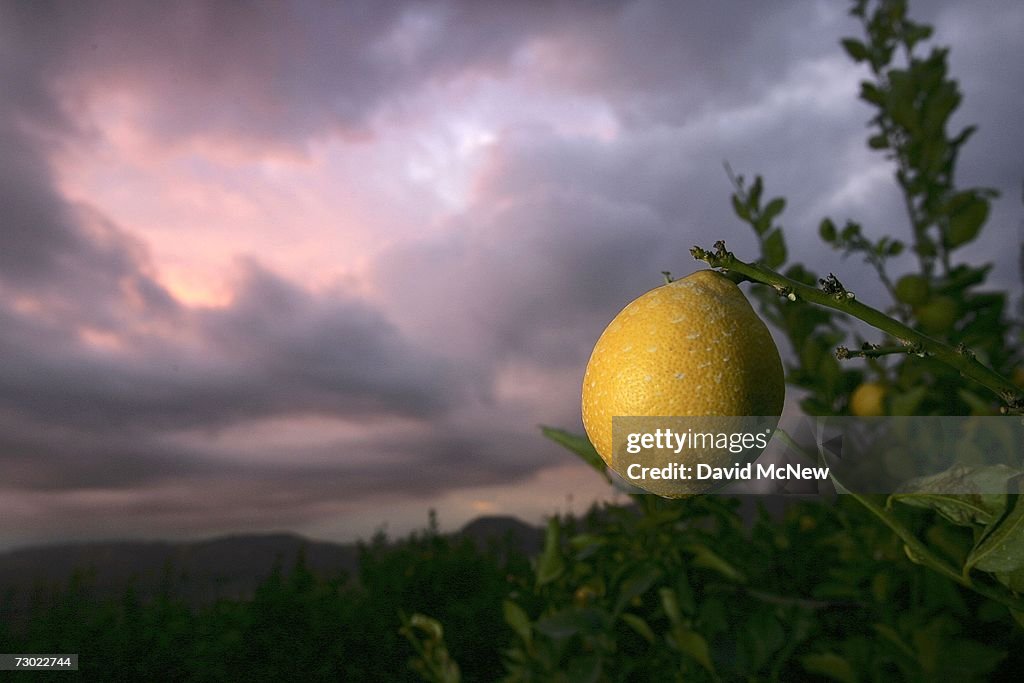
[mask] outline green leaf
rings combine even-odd
[[[885,149],[889,147],[888,139],[885,134],[879,133],[868,138],[868,146],[872,149]]]
[[[715,671],[706,639],[700,634],[690,629],[680,626],[675,626],[668,636],[668,641],[682,652],[690,656],[695,660],[705,669],[714,675]]]
[[[610,483],[611,479],[604,461],[586,436],[578,435],[556,428],[541,425],[541,430],[544,436],[564,447],[577,455],[585,462],[598,472]]]
[[[602,668],[602,657],[597,653],[593,654],[574,657],[570,662],[566,670],[566,679],[574,683],[597,683],[600,679]]]
[[[741,572],[713,551],[707,546],[700,544],[691,544],[685,548],[696,556],[693,563],[696,566],[713,570],[732,580],[742,583],[745,582],[745,577]]]
[[[879,623],[875,623],[873,626],[876,632],[885,640],[894,646],[896,650],[912,662],[917,662],[917,658],[916,654],[910,646],[904,641],[893,627],[887,624]]]
[[[1004,649],[987,645],[977,641],[961,638],[950,640],[943,638],[935,654],[935,662],[930,671],[952,681],[985,680],[993,680],[992,674],[1009,653]]]
[[[786,642],[786,634],[778,620],[771,611],[762,609],[753,613],[742,627],[742,635],[739,639],[739,649],[745,656],[748,671],[755,671],[762,669],[770,660],[771,656],[779,650]]]
[[[968,556],[964,568],[965,574],[974,568],[990,572],[1013,572],[1024,566],[1024,507],[1023,496],[1014,495],[1014,508],[990,530],[982,538]]]
[[[560,544],[560,525],[557,518],[552,517],[548,522],[544,550],[538,561],[536,580],[538,586],[545,585],[559,578],[564,571],[565,567]]]
[[[971,125],[965,127],[957,136],[950,141],[950,143],[955,149],[961,146],[977,131],[977,126]]]
[[[429,638],[436,641],[443,641],[443,628],[440,622],[426,615],[419,613],[414,613],[409,620],[408,625],[412,627],[420,630]]]
[[[911,25],[906,31],[904,39],[909,49],[912,50],[915,44],[920,41],[929,39],[933,32],[933,27],[926,25]]]
[[[990,414],[992,410],[992,405],[971,391],[962,388],[957,390],[958,395],[972,410],[977,415],[983,415]]]
[[[762,216],[766,221],[770,222],[784,211],[786,204],[785,198],[781,197],[776,197],[767,204],[763,211]]]
[[[534,626],[538,632],[557,640],[569,638],[579,633],[595,633],[601,629],[603,620],[601,612],[593,608],[568,608],[539,619]]]
[[[1016,593],[1024,593],[1024,567],[1021,567],[1016,570],[1011,572],[1000,572],[996,574],[996,578],[1004,585],[1012,591]]]
[[[692,614],[696,612],[696,600],[693,587],[691,585],[685,572],[680,572],[676,578],[674,595],[677,599],[678,606],[684,614]]]
[[[864,80],[861,84],[860,98],[867,102],[876,106],[880,106],[884,104],[885,99],[883,94],[875,84]]]
[[[941,473],[913,479],[902,486],[900,491],[892,495],[890,500],[911,506],[935,510],[952,523],[962,526],[970,526],[975,524],[988,525],[999,519],[1005,511],[1007,483],[1011,478],[1020,474],[1017,470],[1004,465],[979,466],[970,468],[957,465]]]
[[[649,643],[653,644],[656,638],[654,633],[646,621],[642,618],[631,613],[623,613],[621,616],[622,620]]]
[[[750,212],[746,205],[742,201],[738,194],[734,194],[731,198],[734,211],[739,218],[744,221],[750,221]]]
[[[919,386],[904,392],[892,393],[890,399],[890,410],[892,415],[897,416],[908,416],[915,415],[920,404],[927,394],[928,390],[927,386]]]
[[[915,106],[915,102],[917,95],[917,89],[909,72],[902,69],[892,69],[888,72],[889,86],[887,101],[888,112],[894,123],[912,133],[916,132],[918,125],[918,112]]]
[[[661,571],[656,567],[647,567],[639,571],[625,581],[619,593],[613,612],[615,614],[619,614],[629,603],[634,598],[641,595],[647,591],[661,575]]]
[[[837,236],[837,231],[835,225],[831,219],[826,218],[821,221],[819,228],[819,234],[823,240],[830,243],[835,241]]]
[[[805,269],[802,264],[794,264],[787,269],[784,276],[806,285],[813,286],[817,283],[818,279],[816,274]]]
[[[674,625],[682,625],[683,619],[680,609],[676,593],[671,587],[661,587],[659,591],[662,607],[670,621]]]
[[[856,683],[858,679],[849,661],[840,655],[832,652],[817,653],[804,656],[801,661],[806,671],[812,674],[823,676],[845,683]]]
[[[752,209],[759,207],[761,195],[763,191],[763,181],[762,177],[758,175],[755,178],[749,190],[747,197],[747,206]]]
[[[945,278],[945,282],[939,285],[936,289],[937,293],[955,295],[970,287],[983,283],[994,266],[990,263],[977,267],[973,267],[962,264],[953,268]]]
[[[852,38],[846,38],[841,41],[842,46],[853,60],[858,63],[869,59],[869,52],[866,46],[861,42]]]
[[[572,548],[578,551],[587,551],[595,549],[608,543],[608,539],[602,536],[595,534],[585,534],[579,534],[570,539],[569,543]]]
[[[946,243],[947,247],[954,248],[971,241],[977,237],[989,213],[989,201],[971,192],[958,194],[951,202],[951,208]],[[957,199],[966,195],[970,195],[968,199]]]
[[[777,268],[785,262],[787,257],[787,252],[783,235],[781,230],[777,228],[768,233],[762,246],[764,264],[770,268]]]
[[[503,600],[503,610],[504,620],[515,633],[526,643],[532,642],[532,631],[530,619],[524,610],[511,600]]]

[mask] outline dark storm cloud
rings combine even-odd
[[[219,459],[207,449],[194,450],[132,440],[106,439],[72,443],[57,451],[23,443],[4,432],[0,446],[17,454],[5,463],[7,510],[13,510],[12,531],[22,538],[106,537],[128,535],[167,536],[286,527],[322,521],[324,517],[354,512],[362,505],[387,505],[389,501],[417,499],[426,501],[453,488],[516,481],[531,475],[542,463],[534,453],[537,439],[519,432],[461,430],[454,428],[442,433],[393,431],[368,439],[323,444],[313,449],[263,449],[259,459]],[[46,500],[47,515],[32,514],[19,501],[30,496],[32,501]],[[516,458],[506,457],[509,451],[521,454]]]
[[[3,454],[4,486],[23,491],[63,491],[128,488],[149,485],[176,478],[200,479],[204,476],[225,476],[225,468],[208,459],[209,454],[177,445],[170,447],[153,438],[140,438],[140,434],[118,430],[106,430],[100,433],[79,429],[65,421],[31,417],[5,408],[0,417],[0,450]]]
[[[560,171],[558,164],[554,169],[538,165],[530,181],[501,183],[483,190],[479,201],[436,237],[397,246],[378,259],[376,281],[400,307],[401,315],[429,337],[450,338],[468,360],[491,370],[512,357],[549,367],[574,364],[609,318],[609,303],[636,294],[660,284],[659,266],[666,270],[679,263],[688,247],[667,248],[666,236],[674,227],[648,205],[610,197],[588,183],[588,173],[558,183],[548,181]],[[515,174],[516,160],[497,152],[496,165]],[[563,148],[556,139],[541,135],[556,157]],[[414,289],[401,286],[404,277],[424,284]],[[508,142],[508,149],[517,149],[515,138]],[[446,302],[440,306],[429,306],[430,302]]]
[[[565,87],[584,89],[612,103],[624,124],[640,129],[657,124],[681,125],[704,113],[733,107],[758,98],[799,61],[834,48],[836,19],[846,13],[844,3],[798,0],[785,3],[736,3],[727,5],[715,0],[698,0],[690,2],[629,2],[616,5],[618,11],[573,24],[557,34],[563,57],[543,66],[547,75]]]
[[[246,392],[269,402],[264,408],[265,412],[323,412],[327,414],[389,413],[425,417],[442,410],[461,399],[456,370],[438,356],[405,339],[377,310],[336,292],[318,298],[251,263],[247,267],[245,284],[231,307],[200,314],[201,336],[230,364],[238,364],[240,371],[260,385]]]
[[[24,31],[17,14],[43,5],[7,2],[0,7],[0,90],[5,94],[0,100],[0,292],[9,300],[26,296],[58,313],[64,325],[86,321],[95,327],[114,328],[122,322],[117,311],[126,295],[135,297],[149,313],[173,315],[178,305],[148,274],[143,245],[90,207],[66,202],[57,190],[48,156],[71,138],[84,132],[53,91],[63,68],[58,39],[50,31]],[[0,333],[8,344],[20,331],[13,317]]]
[[[173,322],[190,341],[176,345],[144,335],[129,340],[132,346],[115,354],[83,345],[73,329],[21,320],[9,311],[0,334],[0,346],[6,358],[18,360],[0,366],[0,406],[37,420],[51,419],[94,432],[126,429],[140,434],[152,429],[216,428],[242,420],[275,415],[322,414],[326,415],[393,414],[424,417],[443,409],[459,396],[445,363],[409,343],[377,312],[356,301],[338,295],[317,297],[249,263],[234,306],[179,314]]]
[[[467,73],[502,72],[524,40],[569,20],[562,3],[525,3],[511,11],[499,2],[392,2],[212,3],[193,1],[174,3],[140,3],[123,0],[87,3],[10,3],[3,14],[11,34],[25,37],[17,42],[30,68],[42,62],[44,76],[67,71],[85,80],[102,79],[105,87],[126,88],[151,102],[145,114],[149,129],[171,141],[179,137],[220,135],[265,144],[275,142],[302,145],[308,138],[336,132],[357,137],[373,134],[368,120],[385,100],[396,99],[427,81]],[[602,12],[597,4],[586,15]]]
[[[171,300],[145,273],[142,245],[88,207],[69,203],[59,196],[46,157],[50,142],[30,125],[35,115],[35,106],[17,107],[17,101],[1,97],[5,101],[0,106],[0,259],[0,287],[56,302],[67,301],[85,293],[97,300],[117,296],[124,286],[134,287],[152,306],[173,307]]]
[[[255,485],[264,481],[282,489],[308,489],[309,501],[338,499],[352,501],[389,494],[424,495],[443,491],[453,485],[463,486],[515,480],[534,471],[541,456],[530,456],[536,441],[516,432],[498,430],[480,431],[451,424],[442,432],[434,432],[427,427],[392,422],[374,435],[331,440],[308,446],[264,445],[249,453],[207,445],[189,445],[180,440],[169,440],[156,433],[106,432],[98,434],[63,424],[55,425],[5,411],[0,416],[0,450],[5,453],[3,485],[23,491],[127,490],[184,482],[190,487],[209,479]],[[520,452],[519,458],[505,458],[509,449]],[[42,429],[50,432],[41,438]],[[230,500],[230,491],[222,495]]]

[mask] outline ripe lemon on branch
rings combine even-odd
[[[587,365],[582,388],[582,416],[587,435],[605,462],[625,478],[626,462],[614,458],[613,416],[653,417],[780,416],[785,394],[784,374],[779,352],[768,330],[736,284],[715,270],[702,270],[651,290],[630,303],[611,321],[598,340]],[[699,462],[719,467],[735,464],[736,450],[716,448],[668,450],[672,462],[694,468]],[[688,485],[654,490],[663,495],[683,495],[709,490],[715,486]],[[652,490],[649,486],[629,478],[630,482]]]
[[[859,385],[853,392],[850,399],[850,409],[854,416],[871,417],[884,416],[886,412],[885,399],[887,391],[885,385],[877,382],[867,382]]]

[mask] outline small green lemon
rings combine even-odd
[[[948,296],[939,295],[933,298],[923,305],[914,309],[915,315],[922,329],[929,334],[944,334],[952,328],[959,316],[959,308],[955,300]]]
[[[916,274],[908,274],[900,278],[895,285],[895,293],[897,298],[904,303],[913,306],[917,306],[925,303],[929,299],[930,290],[928,279],[922,275]]]

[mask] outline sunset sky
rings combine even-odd
[[[840,275],[867,303],[885,304],[865,267],[819,246],[816,227],[823,216],[862,221],[868,234],[907,233],[889,162],[864,146],[870,109],[855,98],[866,71],[845,57],[838,40],[860,32],[843,1],[778,2],[454,2],[0,2],[0,546],[94,538],[193,538],[233,532],[288,530],[335,541],[366,537],[382,525],[395,535],[423,525],[432,506],[446,529],[481,514],[514,514],[530,521],[613,495],[601,480],[539,434],[541,422],[580,431],[579,389],[589,352],[604,326],[626,302],[660,283],[663,269],[682,276],[698,267],[687,250],[723,238],[741,257],[756,258],[754,240],[731,214],[725,160],[740,174],[765,176],[768,194],[788,197],[784,222],[794,258]],[[1020,293],[1016,260],[1024,212],[1020,194],[1024,176],[1024,2],[912,2],[911,16],[934,25],[966,97],[955,124],[981,126],[962,154],[959,181],[1000,189],[986,235],[964,255],[997,264],[991,284]]]

